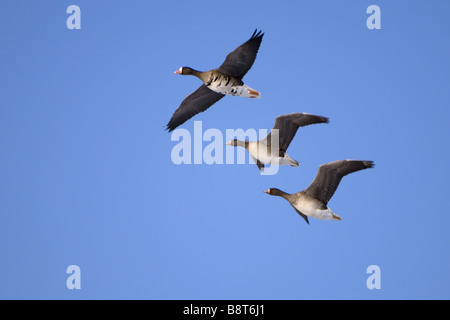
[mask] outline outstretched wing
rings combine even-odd
[[[259,49],[264,33],[258,32],[255,30],[251,38],[246,42],[235,49],[235,50],[228,54],[224,62],[217,70],[227,75],[238,78],[242,79],[246,73],[250,70],[256,58],[257,53]]]
[[[340,160],[321,165],[315,178],[309,187],[305,191],[306,194],[321,201],[326,205],[335,192],[342,178],[351,173],[361,170],[374,167],[373,161],[351,160]]]
[[[184,99],[182,103],[174,113],[172,117],[167,125],[167,129],[170,132],[197,114],[204,111],[222,98],[224,97],[224,95],[211,90],[203,84],[195,91]]]
[[[279,144],[279,156],[283,158],[291,142],[296,134],[299,127],[303,127],[308,125],[320,123],[328,123],[329,119],[325,117],[310,114],[306,113],[292,113],[290,114],[282,115],[277,117],[273,128],[269,134],[264,140],[267,145],[271,144],[272,135],[274,134],[274,129],[278,130]]]

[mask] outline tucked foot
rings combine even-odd
[[[248,90],[249,95],[250,93],[250,98],[260,98],[260,96],[261,96],[259,92],[255,90]]]

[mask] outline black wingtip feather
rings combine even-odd
[[[173,123],[172,118],[170,122],[169,120],[169,122],[166,126],[166,127],[165,131],[166,129],[169,133],[176,129],[179,125],[179,124],[177,125]]]
[[[363,161],[363,163],[366,167],[367,168],[374,168],[375,166],[375,165],[374,161]]]
[[[255,30],[250,39],[251,40],[258,38],[262,38],[264,35],[264,33],[262,33],[262,30],[255,29]]]

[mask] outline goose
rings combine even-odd
[[[354,172],[374,167],[374,161],[354,160],[340,160],[324,164],[319,167],[318,172],[315,178],[308,188],[294,194],[288,194],[276,188],[271,188],[263,192],[270,195],[279,196],[287,200],[299,215],[309,224],[308,217],[324,220],[335,220],[339,221],[343,219],[332,211],[327,204],[335,192],[342,178],[347,175]]]
[[[177,108],[169,122],[166,129],[170,132],[197,114],[206,110],[226,95],[239,96],[250,98],[260,98],[260,93],[244,84],[242,80],[245,75],[251,68],[256,58],[264,33],[260,31],[255,30],[251,38],[226,56],[225,60],[219,68],[203,72],[194,69],[189,67],[182,67],[175,71],[174,74],[185,75],[193,75],[200,79],[203,83],[199,88],[184,99],[179,107]]]
[[[312,124],[325,123],[329,122],[329,118],[306,113],[291,113],[276,117],[274,126],[269,134],[262,140],[252,142],[246,141],[241,141],[237,139],[231,140],[225,144],[236,147],[243,147],[247,149],[260,171],[263,172],[265,165],[289,165],[293,167],[299,167],[299,162],[291,158],[286,152],[299,127],[307,126]],[[273,148],[272,143],[276,142],[278,138],[278,146]]]

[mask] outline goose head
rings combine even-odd
[[[286,193],[276,188],[270,188],[266,190],[265,189],[264,193],[275,196],[282,196],[286,195]]]
[[[189,67],[181,67],[173,73],[176,73],[174,74],[187,75],[194,75],[196,71],[196,70],[193,69]]]
[[[249,143],[245,141],[241,141],[237,139],[235,139],[228,141],[225,145],[233,146],[235,147],[239,146],[242,147],[246,147],[246,144]]]

